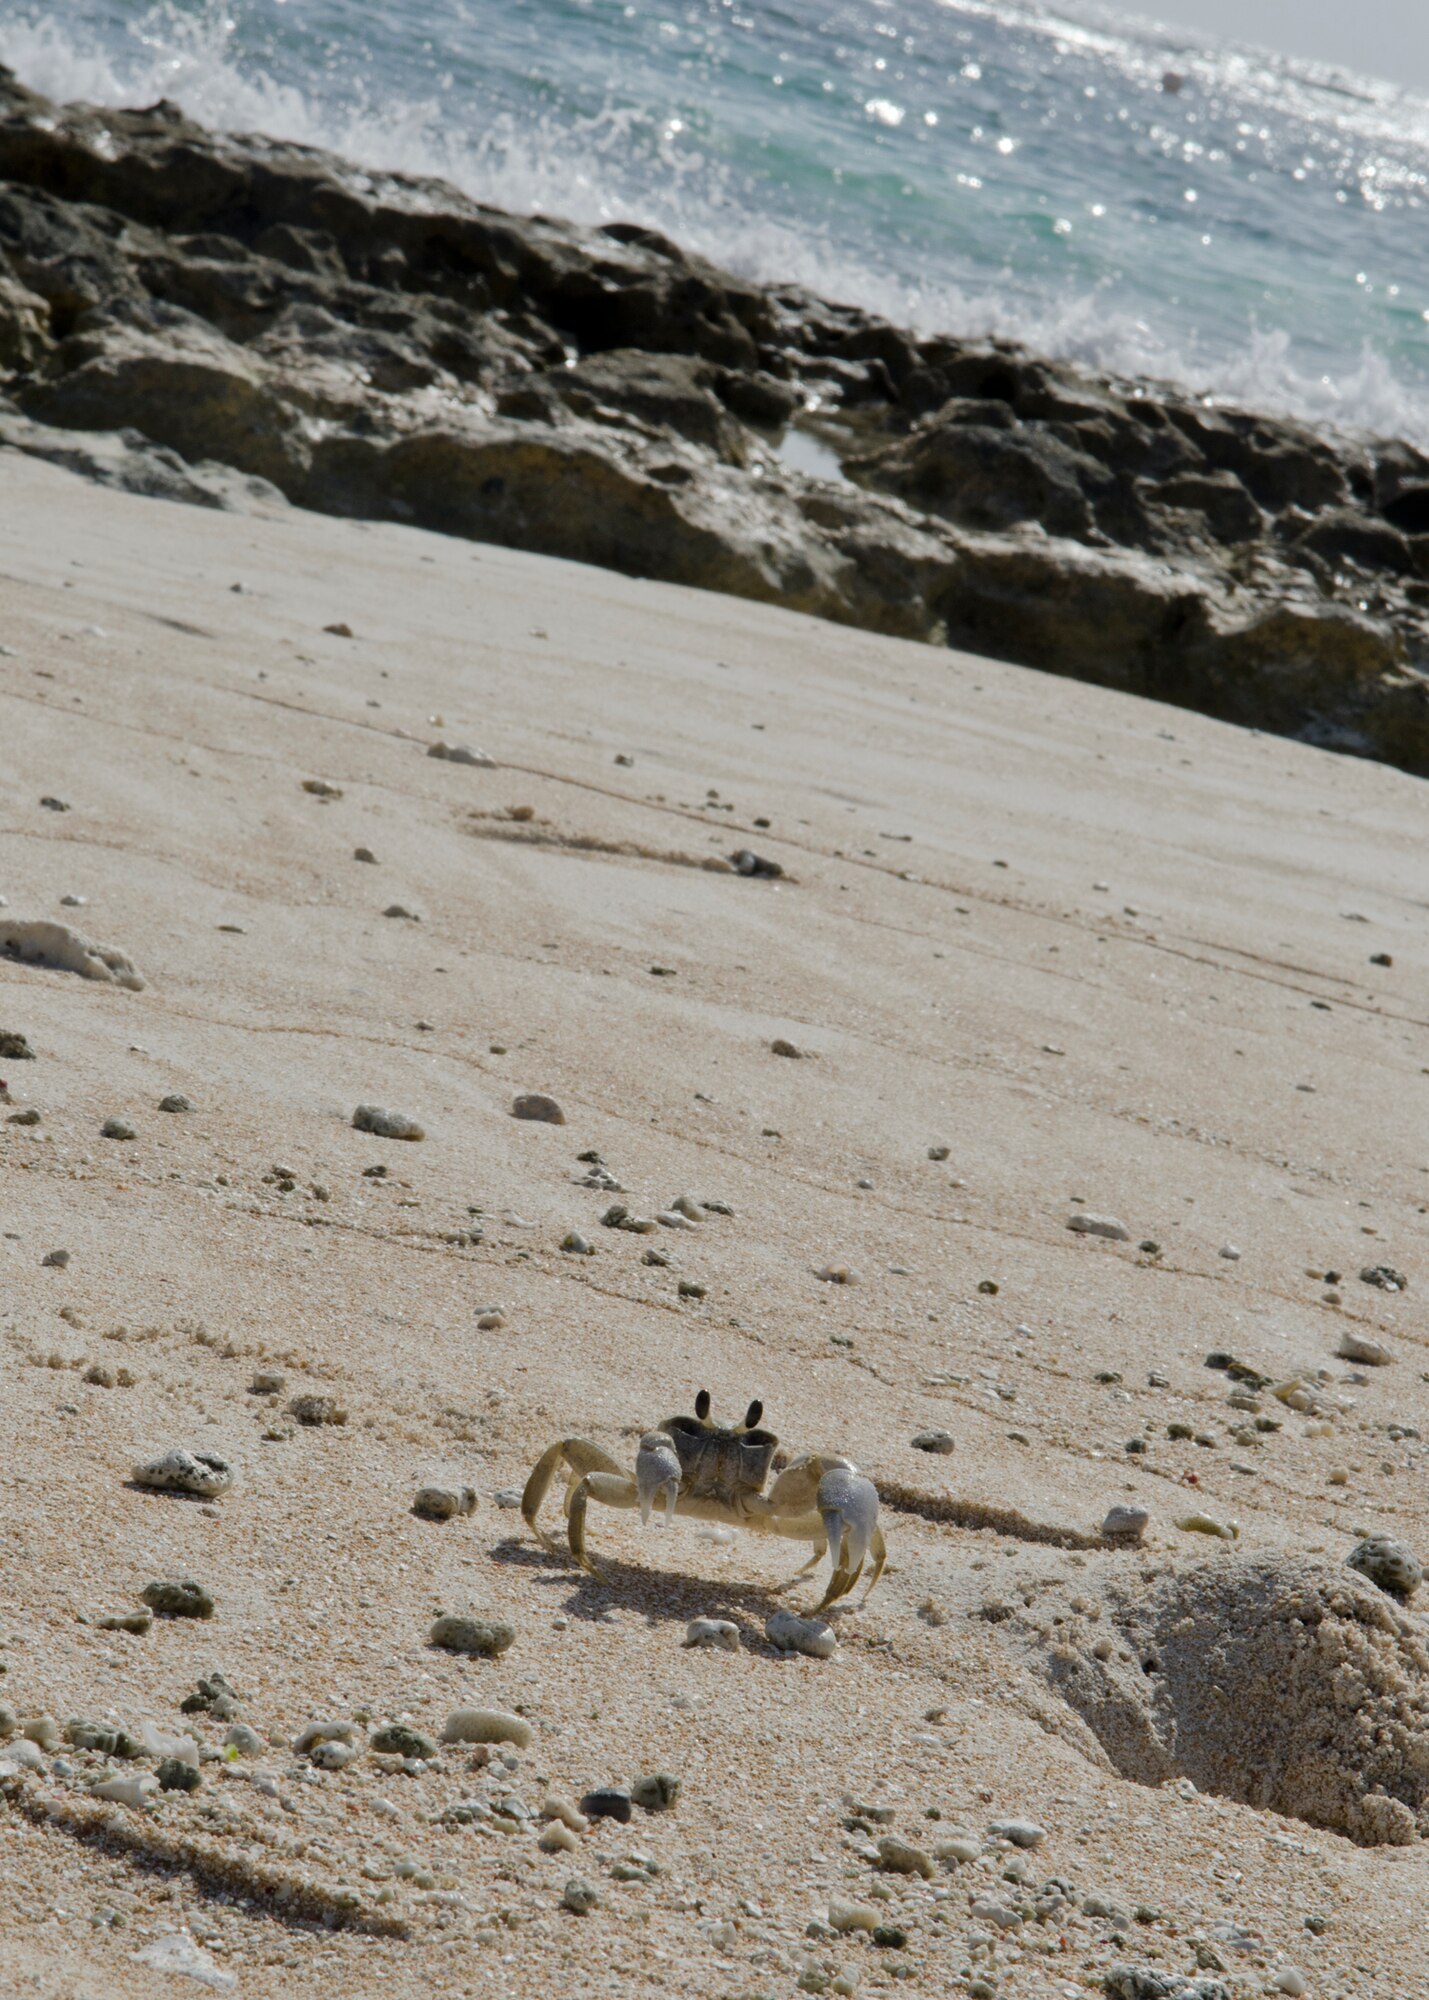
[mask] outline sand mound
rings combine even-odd
[[[1198,1788],[1339,1832],[1364,1845],[1406,1843],[1429,1830],[1429,1657],[1415,1628],[1385,1595],[1346,1570],[1295,1556],[1266,1555],[1217,1559],[1107,1602],[1125,1643],[1105,1662],[1067,1644],[1056,1648],[1048,1662],[1057,1688],[1090,1726],[1113,1765],[1125,1775],[1152,1784],[1187,1775]]]

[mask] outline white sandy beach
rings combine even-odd
[[[1429,1556],[1424,1468],[1429,1092],[1424,783],[1397,772],[1009,666],[519,553],[289,511],[238,517],[112,494],[9,452],[0,455],[0,918],[63,921],[133,959],[142,992],[0,957],[0,1029],[25,1034],[37,1059],[2,1062],[0,1699],[17,1713],[179,1725],[179,1701],[219,1667],[271,1749],[161,1799],[148,1819],[210,1860],[149,1868],[44,1812],[83,1795],[86,1760],[14,1779],[0,1801],[0,1990],[7,2000],[116,2000],[203,1989],[139,1956],[182,1932],[238,1995],[794,1994],[801,1972],[876,1990],[1070,1996],[1131,1961],[1264,1993],[1292,1966],[1315,1997],[1429,1992],[1429,1872],[1421,1845],[1368,1848],[1274,1811],[1119,1776],[1037,1667],[1038,1634],[1120,1579],[1282,1550],[1340,1563],[1362,1534],[1388,1532]],[[763,1636],[796,1547],[591,1510],[595,1578],[548,1557],[497,1500],[557,1437],[583,1434],[630,1463],[640,1435],[705,1388],[731,1422],[755,1396],[787,1445],[839,1453],[953,1520],[884,1504],[890,1566],[866,1608],[839,1616],[836,1657],[778,1659]],[[596,1824],[572,1854],[443,1816],[492,1785],[462,1750],[411,1777],[372,1760],[319,1776],[287,1748],[313,1718],[404,1717],[433,1735],[461,1702],[523,1709],[536,1735],[505,1782],[527,1807],[665,1769],[683,1781],[673,1813]],[[924,1846],[1016,1816],[1046,1828],[1027,1882],[1073,1885],[1065,1917],[1002,1927],[970,1905],[1019,1893],[1002,1846],[922,1880],[873,1866],[848,1803],[892,1806],[894,1833]],[[1280,1427],[1239,1443],[1219,1350],[1275,1381],[1323,1368],[1320,1420],[1263,1396]],[[132,1486],[132,1465],[175,1444],[221,1452],[237,1479],[211,1510]],[[224,1899],[219,1871],[245,1858],[354,1903],[368,1929],[296,1921],[273,1892]],[[216,1616],[131,1636],[99,1628],[155,1578],[193,1576],[213,1591]],[[592,1148],[645,1216],[683,1192],[733,1211],[645,1237],[599,1226],[613,1195],[579,1184]],[[518,1634],[498,1661],[458,1660],[426,1644],[439,1609],[491,1612]],[[869,1893],[905,1948],[806,1931]],[[1150,1510],[1141,1550],[1079,1548],[1118,1501]],[[438,1526],[409,1512],[425,1482],[474,1486],[476,1513]],[[682,1650],[685,1621],[704,1612],[741,1625],[739,1654]],[[420,1145],[352,1130],[361,1102],[420,1120]],[[340,1399],[345,1425],[295,1427],[284,1406],[311,1389]],[[776,882],[691,865],[747,847],[783,866]],[[1347,1325],[1395,1357],[1359,1371],[1335,1353]],[[520,1091],[554,1095],[563,1127],[511,1118]],[[1070,1233],[1076,1210],[1121,1217],[1128,1243]],[[1240,1529],[1234,1544],[1176,1529],[1192,1508]],[[436,740],[485,751],[494,769],[427,758]],[[572,1875],[600,1893],[589,1916],[561,1907]],[[1401,1294],[1359,1281],[1376,1264],[1409,1277]],[[1017,1512],[1013,1533],[971,1525],[979,1508]],[[633,1851],[658,1865],[637,1882],[609,1875]],[[256,1368],[287,1376],[276,1398],[249,1392]],[[909,1444],[941,1427],[950,1457]]]

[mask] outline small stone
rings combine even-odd
[[[1149,1512],[1145,1507],[1119,1502],[1110,1508],[1101,1525],[1101,1536],[1108,1541],[1127,1543],[1140,1543],[1151,1520]]]
[[[61,1742],[59,1727],[54,1718],[45,1712],[24,1720],[21,1725],[21,1736],[48,1754],[53,1754],[59,1750]]]
[[[815,1271],[815,1276],[822,1281],[839,1285],[851,1285],[859,1282],[857,1272],[847,1265],[826,1265]]]
[[[473,749],[463,745],[449,745],[441,740],[429,746],[426,754],[430,758],[447,761],[457,764],[482,768],[496,768],[495,760],[483,751]]]
[[[1239,1527],[1234,1523],[1222,1523],[1203,1511],[1197,1511],[1177,1519],[1175,1525],[1180,1531],[1200,1533],[1227,1540],[1239,1539]]]
[[[540,1093],[529,1092],[516,1095],[512,1103],[511,1115],[518,1119],[564,1126],[566,1120],[562,1107],[553,1097]]]
[[[0,1059],[15,1061],[35,1059],[34,1051],[23,1032],[11,1030],[0,1030]]]
[[[385,918],[420,923],[420,916],[399,903],[394,903],[384,908],[382,913]]]
[[[67,1268],[71,1261],[71,1251],[62,1248],[49,1251],[41,1261],[41,1268],[54,1268],[63,1269]]]
[[[371,849],[365,846],[359,846],[354,849],[353,858],[356,862],[375,865],[377,858]]]
[[[141,1593],[142,1601],[157,1615],[174,1618],[211,1619],[215,1610],[214,1600],[207,1588],[191,1579],[150,1582]]]
[[[41,1114],[35,1107],[28,1107],[23,1110],[11,1113],[7,1118],[6,1122],[19,1127],[35,1127],[41,1123]]]
[[[531,1724],[523,1717],[496,1709],[462,1708],[452,1712],[444,1727],[441,1740],[445,1744],[476,1744],[511,1743],[523,1750],[531,1744],[533,1734]]]
[[[321,1770],[336,1772],[342,1770],[362,1756],[362,1746],[358,1743],[350,1743],[334,1740],[329,1740],[320,1743],[311,1751],[310,1762]]]
[[[657,1211],[655,1219],[660,1226],[670,1229],[681,1230],[688,1230],[699,1226],[683,1213],[675,1210]]]
[[[514,1641],[515,1628],[507,1622],[463,1613],[449,1613],[438,1616],[431,1626],[429,1636],[430,1643],[450,1651],[478,1657],[494,1658],[505,1652]]]
[[[42,808],[62,813],[72,810],[70,803],[54,795],[46,795],[41,797],[39,802]]]
[[[224,1748],[238,1757],[261,1756],[266,1748],[263,1738],[247,1724],[237,1723],[224,1736]]]
[[[353,1128],[382,1137],[415,1142],[424,1139],[426,1133],[420,1123],[403,1114],[388,1111],[378,1106],[365,1104],[357,1107],[351,1121]]]
[[[783,876],[784,872],[782,865],[747,849],[736,850],[729,858],[731,866],[740,875],[752,878],[777,879]]]
[[[857,1931],[862,1931],[871,1934],[878,1928],[881,1920],[877,1909],[869,1905],[835,1899],[831,1899],[828,1906],[828,1923],[835,1932],[842,1935]]]
[[[280,1394],[286,1386],[286,1376],[279,1371],[267,1370],[259,1370],[254,1373],[249,1386],[249,1393],[257,1395]]]
[[[147,1609],[103,1618],[99,1620],[99,1630],[122,1632],[135,1636],[143,1636],[149,1632],[153,1623],[153,1612]]]
[[[786,1610],[778,1610],[766,1622],[766,1635],[772,1645],[783,1652],[797,1652],[813,1658],[826,1659],[832,1657],[837,1647],[837,1636],[828,1624],[817,1618],[804,1618]]]
[[[932,1145],[927,1150],[927,1156],[930,1161],[939,1162],[945,1162],[950,1156],[950,1147],[946,1145]]]
[[[699,1204],[692,1195],[686,1193],[676,1196],[668,1205],[667,1213],[678,1214],[682,1216],[688,1221],[696,1224],[702,1221],[704,1211],[711,1209],[711,1204]]]
[[[161,1112],[172,1114],[179,1114],[191,1112],[193,1107],[187,1096],[181,1093],[175,1093],[164,1096],[160,1101],[158,1107]]]
[[[307,1393],[294,1398],[288,1405],[288,1412],[304,1427],[343,1426],[347,1421],[347,1413],[336,1397],[315,1393]]]
[[[541,1810],[542,1817],[558,1821],[573,1833],[582,1834],[588,1830],[590,1821],[574,1804],[559,1794],[551,1794],[544,1800]]]
[[[699,1616],[688,1624],[682,1644],[687,1648],[714,1649],[737,1652],[741,1649],[740,1629],[733,1621]]]
[[[599,1897],[595,1888],[582,1878],[572,1877],[566,1883],[562,1898],[562,1906],[577,1915],[584,1916],[598,1905]]]
[[[1019,1849],[1030,1850],[1037,1848],[1046,1839],[1046,1829],[1036,1822],[1019,1818],[1007,1818],[991,1822],[988,1831],[991,1836],[1006,1839]]]
[[[566,1852],[575,1852],[579,1846],[578,1838],[569,1828],[557,1821],[551,1821],[542,1831],[537,1840],[538,1848],[547,1853]]]
[[[405,1723],[393,1722],[382,1726],[371,1736],[369,1748],[376,1753],[430,1762],[438,1756],[438,1746],[432,1738]]]
[[[1338,1357],[1360,1365],[1378,1367],[1390,1364],[1395,1358],[1389,1346],[1348,1326],[1342,1330],[1336,1352]]]
[[[1307,1981],[1305,1975],[1293,1966],[1285,1966],[1278,1970],[1272,1980],[1272,1990],[1292,1996],[1296,2000],[1307,1991]],[[1389,962],[1386,954],[1384,962]]]
[[[452,1488],[425,1486],[416,1493],[412,1510],[419,1517],[436,1521],[443,1521],[472,1514],[476,1510],[477,1498],[475,1490],[468,1487]]]
[[[908,1932],[902,1927],[885,1923],[878,1923],[871,1933],[871,1941],[874,1946],[882,1949],[903,1950],[908,1944]]]
[[[199,1771],[191,1762],[179,1757],[168,1757],[161,1760],[157,1768],[157,1781],[161,1791],[195,1792],[200,1788],[202,1781]]]
[[[705,1285],[696,1281],[681,1278],[678,1283],[677,1288],[678,1296],[698,1300],[704,1299],[708,1293]]]
[[[1227,1243],[1221,1247],[1218,1253],[1221,1258],[1230,1261],[1237,1261],[1241,1259],[1242,1253],[1238,1247]]]
[[[39,1747],[31,1741],[23,1739],[7,1744],[0,1756],[0,1776],[9,1776],[24,1771],[40,1772],[44,1770],[44,1758]]]
[[[877,1848],[880,1865],[889,1872],[904,1874],[915,1874],[925,1879],[931,1879],[936,1871],[933,1859],[926,1851],[890,1833],[878,1839]]]
[[[949,1432],[942,1430],[934,1430],[917,1433],[911,1440],[912,1447],[924,1452],[937,1455],[949,1455],[955,1450],[955,1440]]]
[[[101,1127],[101,1136],[118,1141],[133,1141],[136,1137],[135,1129],[126,1121],[118,1117],[111,1117],[106,1119]]]
[[[1372,965],[1387,968],[1392,967],[1394,962],[1392,955],[1386,952],[1378,952],[1370,956],[1369,961]]]
[[[590,1820],[608,1818],[627,1824],[632,1817],[632,1798],[629,1790],[621,1787],[608,1786],[597,1788],[583,1796],[580,1802],[580,1811]]]
[[[355,1722],[332,1720],[316,1720],[304,1726],[291,1746],[296,1755],[311,1755],[313,1751],[329,1743],[337,1743],[351,1747],[360,1745],[363,1739],[361,1728]]]
[[[350,626],[346,622],[336,621],[325,625],[322,629],[324,633],[348,639],[353,639],[354,635]]]
[[[155,1490],[183,1493],[211,1500],[227,1492],[233,1484],[232,1467],[217,1454],[203,1451],[193,1452],[177,1448],[134,1468],[133,1477],[136,1484]]]
[[[310,778],[302,781],[302,789],[307,793],[324,800],[336,800],[343,796],[342,788],[322,778]]]
[[[1414,1594],[1423,1578],[1423,1565],[1405,1544],[1387,1535],[1374,1535],[1360,1542],[1346,1559],[1348,1565],[1384,1591],[1402,1602],[1407,1602]]]
[[[8,1704],[0,1703],[0,1743],[4,1743],[14,1736],[19,1726],[16,1713]]]
[[[770,1045],[771,1052],[777,1056],[792,1059],[802,1059],[805,1052],[794,1043],[786,1038],[780,1037],[774,1039]]]
[[[498,1329],[504,1326],[506,1322],[504,1313],[499,1310],[491,1310],[478,1315],[476,1322],[478,1330],[488,1331]]]
[[[1066,1226],[1072,1232],[1085,1235],[1092,1235],[1116,1241],[1130,1241],[1130,1233],[1126,1226],[1114,1216],[1082,1212],[1071,1215]]]
[[[93,1785],[91,1795],[101,1800],[142,1809],[151,1806],[159,1789],[158,1781],[149,1773],[138,1775],[106,1778]]]
[[[633,1781],[630,1787],[630,1798],[634,1804],[649,1813],[660,1813],[674,1810],[682,1787],[681,1778],[665,1772],[657,1772]]]
[[[938,1859],[952,1861],[960,1865],[967,1865],[977,1860],[981,1853],[981,1843],[970,1834],[958,1834],[936,1844],[935,1853]]]
[[[1361,1283],[1390,1292],[1402,1292],[1408,1288],[1408,1279],[1402,1272],[1386,1264],[1363,1267],[1358,1275]],[[1333,1282],[1327,1272],[1326,1283]]]
[[[577,1231],[569,1231],[560,1244],[561,1251],[571,1255],[589,1256],[594,1254],[594,1248],[586,1238]]]

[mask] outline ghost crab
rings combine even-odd
[[[813,1544],[812,1558],[780,1589],[790,1588],[830,1554],[831,1573],[819,1612],[850,1594],[869,1555],[873,1569],[861,1601],[865,1603],[885,1565],[886,1548],[878,1522],[878,1491],[845,1456],[810,1452],[790,1459],[764,1491],[780,1442],[772,1432],[759,1428],[763,1405],[752,1401],[741,1424],[724,1426],[710,1419],[710,1392],[700,1390],[693,1415],[675,1415],[641,1438],[633,1479],[608,1453],[586,1439],[568,1438],[550,1446],[530,1473],[520,1505],[525,1523],[549,1551],[562,1553],[538,1523],[538,1512],[559,1469],[566,1473],[565,1509],[570,1553],[583,1570],[594,1572],[584,1544],[589,1501],[613,1507],[638,1508],[644,1525],[662,1505],[666,1526],[677,1516],[715,1522]]]

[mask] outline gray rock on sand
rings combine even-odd
[[[1393,1351],[1385,1344],[1348,1326],[1342,1331],[1336,1351],[1338,1357],[1359,1365],[1377,1367],[1386,1366],[1394,1360]]]
[[[512,1103],[511,1114],[514,1118],[563,1126],[566,1121],[562,1107],[553,1097],[540,1093],[529,1092],[517,1095]]]
[[[1005,1839],[1018,1848],[1029,1850],[1040,1846],[1046,1837],[1046,1829],[1036,1822],[1020,1818],[1005,1818],[991,1822],[988,1829],[992,1836]]]
[[[813,1658],[826,1659],[832,1657],[837,1647],[837,1638],[831,1626],[818,1618],[804,1618],[786,1610],[775,1611],[766,1623],[766,1635],[772,1645],[782,1652],[797,1652]]]
[[[155,1614],[175,1618],[211,1619],[215,1610],[214,1599],[206,1587],[190,1579],[151,1582],[141,1593],[142,1600]]]
[[[1124,1242],[1130,1240],[1130,1233],[1125,1224],[1113,1216],[1079,1211],[1070,1217],[1065,1227],[1072,1232],[1085,1235],[1092,1235],[1115,1241]]]
[[[1106,1541],[1131,1544],[1141,1542],[1150,1523],[1150,1514],[1146,1508],[1133,1504],[1117,1503],[1110,1508],[1101,1525],[1101,1535]]]
[[[446,1613],[438,1616],[430,1627],[429,1642],[446,1650],[478,1657],[497,1657],[510,1647],[515,1637],[514,1626],[504,1621],[466,1613]]]
[[[419,1489],[414,1499],[412,1511],[422,1518],[435,1521],[443,1521],[472,1514],[478,1504],[475,1490],[468,1487],[451,1488],[429,1485]]]
[[[934,1861],[926,1851],[894,1834],[879,1837],[877,1848],[880,1865],[888,1872],[919,1876],[924,1879],[931,1879],[936,1872]]]
[[[917,1433],[911,1440],[912,1447],[926,1453],[938,1455],[949,1455],[955,1450],[955,1441],[952,1435],[944,1430],[934,1430]]]
[[[215,1453],[204,1451],[192,1452],[175,1447],[154,1459],[134,1467],[133,1478],[137,1484],[154,1490],[183,1493],[211,1500],[227,1492],[233,1484],[233,1470],[227,1462]]]
[[[487,753],[462,745],[449,745],[442,740],[430,745],[426,753],[429,758],[447,761],[458,764],[483,768],[497,768],[495,761]]]
[[[1423,1578],[1423,1566],[1411,1550],[1403,1543],[1387,1535],[1374,1535],[1360,1542],[1346,1559],[1347,1565],[1400,1602],[1407,1602],[1414,1594]]]
[[[573,1877],[566,1882],[562,1898],[563,1907],[577,1915],[584,1916],[597,1906],[600,1898],[593,1886],[581,1878]]]
[[[136,1137],[135,1128],[125,1120],[116,1116],[111,1116],[104,1121],[101,1127],[101,1136],[118,1141],[133,1141]]]
[[[425,1131],[422,1125],[404,1114],[390,1112],[376,1105],[360,1104],[354,1112],[351,1123],[353,1128],[381,1137],[418,1142],[425,1138]]]
[[[101,945],[67,926],[45,920],[20,920],[0,918],[0,951],[20,960],[78,974],[88,979],[111,983],[130,990],[143,990],[145,982],[130,960],[114,947]]]
[[[0,1059],[15,1061],[35,1059],[34,1052],[25,1035],[18,1031],[0,1030]]]
[[[430,1761],[438,1756],[438,1745],[431,1737],[405,1723],[391,1722],[378,1728],[371,1737],[369,1747],[374,1753]]]
[[[528,1747],[533,1735],[531,1724],[520,1716],[496,1709],[462,1708],[452,1712],[444,1727],[441,1740],[446,1745],[510,1743],[521,1749]]]
[[[172,1093],[161,1099],[158,1107],[161,1112],[172,1114],[180,1114],[192,1111],[193,1107],[188,1097],[181,1093]]]
[[[740,1629],[733,1621],[700,1616],[688,1623],[682,1644],[685,1648],[714,1649],[737,1652],[741,1649]]]
[[[667,1772],[660,1771],[634,1779],[630,1787],[630,1797],[634,1805],[649,1813],[659,1813],[674,1810],[682,1788],[681,1778]]]
[[[317,1393],[307,1393],[294,1398],[288,1406],[289,1413],[304,1427],[343,1426],[347,1421],[347,1411],[336,1397]]]

